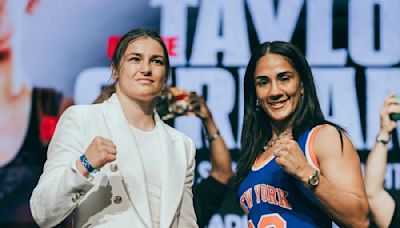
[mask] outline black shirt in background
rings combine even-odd
[[[201,228],[207,225],[212,216],[216,213],[221,206],[223,202],[228,189],[228,185],[223,184],[219,182],[210,175],[209,177],[201,182],[194,188],[193,193],[193,200],[195,212],[197,219],[197,223],[199,226]]]

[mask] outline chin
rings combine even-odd
[[[271,115],[272,114],[267,114],[272,121],[279,122],[286,121],[290,118],[291,114],[284,112],[286,113],[275,113]]]
[[[157,98],[157,94],[152,94],[154,93],[150,94],[146,93],[147,94],[136,94],[135,96],[138,100],[145,101],[153,101]]]

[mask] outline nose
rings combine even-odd
[[[272,81],[271,84],[269,95],[272,99],[276,99],[278,98],[282,95],[282,91],[277,81]]]
[[[151,68],[150,63],[144,62],[143,62],[141,66],[141,73],[146,76],[152,75],[151,74]]]

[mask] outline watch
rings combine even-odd
[[[387,145],[390,139],[390,135],[388,139],[384,139],[386,138],[384,137],[380,134],[378,134],[376,138],[376,142],[379,142],[383,144],[383,145]]]
[[[319,184],[320,176],[320,171],[317,169],[315,169],[315,171],[310,177],[309,175],[308,181],[308,185],[311,187],[309,188],[314,188]]]

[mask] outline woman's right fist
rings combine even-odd
[[[100,136],[96,136],[98,137],[93,138],[92,142],[91,142],[86,150],[85,155],[90,164],[93,168],[98,169],[102,167],[106,164],[115,160],[116,160],[116,156],[117,152],[115,144],[110,140],[102,137]],[[87,177],[89,173],[87,169],[83,166],[79,159],[78,161],[77,159],[77,167],[78,169],[83,175]]]
[[[85,155],[92,166],[94,168],[98,169],[102,167],[106,164],[115,160],[116,159],[116,155],[117,153],[115,144],[110,140],[99,136],[96,136],[92,141],[88,147],[85,153]]]

